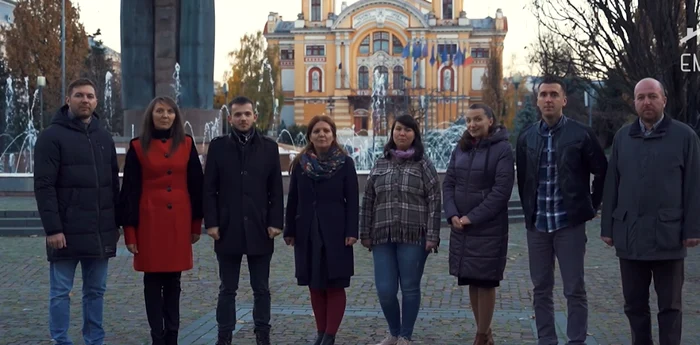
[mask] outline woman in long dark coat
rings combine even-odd
[[[309,287],[312,306],[317,324],[318,336],[313,345],[334,345],[337,331],[344,315],[346,303],[345,288],[349,287],[351,277],[354,273],[354,259],[352,246],[357,241],[359,212],[359,189],[354,163],[336,141],[336,125],[329,116],[316,116],[309,123],[306,136],[309,143],[290,164],[290,181],[288,199],[286,210],[284,237],[287,244],[294,246],[296,276],[299,285]]]
[[[493,111],[487,106],[480,104],[473,104],[469,109],[466,116],[467,128],[451,157],[443,184],[444,210],[451,227],[449,254],[449,273],[458,278],[458,285],[469,285],[470,300],[477,326],[475,345],[494,345],[491,329],[491,324],[495,306],[496,288],[500,285],[505,267],[508,242],[508,205],[514,183],[514,158],[505,127],[494,125]]]
[[[193,268],[193,254],[192,245],[199,240],[203,216],[202,203],[203,170],[193,139],[185,133],[179,109],[175,101],[167,97],[157,97],[151,102],[144,115],[144,122],[140,136],[132,140],[125,159],[124,174],[119,205],[121,224],[124,228],[126,246],[134,256],[133,266],[136,271],[144,272],[144,295],[147,316],[154,345],[176,345],[178,337],[181,272]]]

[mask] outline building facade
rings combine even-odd
[[[503,48],[503,41],[508,30],[507,21],[500,9],[495,13],[495,18],[471,19],[467,17],[462,0],[360,0],[349,6],[343,1],[340,13],[335,14],[336,0],[301,0],[302,10],[295,21],[284,21],[278,13],[270,12],[264,31],[268,44],[280,48],[281,86],[285,99],[280,115],[285,124],[305,125],[314,115],[325,114],[333,117],[339,128],[353,128],[356,133],[376,131],[385,132],[393,116],[410,113],[419,118],[429,127],[442,127],[464,113],[470,102],[479,101],[482,95],[482,78],[486,71],[490,55]]]

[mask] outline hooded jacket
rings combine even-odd
[[[101,127],[98,116],[94,113],[88,125],[69,115],[68,106],[64,105],[54,116],[51,125],[40,134],[35,146],[34,188],[38,209],[45,232],[47,236],[63,233],[66,239],[66,248],[54,249],[47,247],[47,257],[49,261],[90,258],[102,259],[116,256],[116,245],[119,237],[115,207],[119,190],[118,166],[115,145],[110,133]]]

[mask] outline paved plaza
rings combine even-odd
[[[48,264],[45,258],[43,237],[0,237],[0,343],[4,345],[52,345],[47,326]],[[440,252],[429,257],[422,286],[423,304],[414,335],[416,344],[462,345],[471,344],[475,331],[466,288],[456,286],[455,279],[447,274],[447,242],[450,233],[445,228],[442,233],[443,241]],[[622,313],[622,300],[618,266],[612,249],[605,246],[598,238],[599,220],[593,220],[588,227],[589,240],[586,267],[590,314],[589,344],[629,344],[627,320]],[[528,269],[524,230],[518,225],[512,225],[511,230],[509,257],[505,280],[498,292],[497,310],[493,325],[496,344],[535,344],[535,329],[531,303],[531,286]],[[143,302],[142,275],[133,271],[131,255],[123,249],[123,237],[119,255],[111,263],[105,306],[106,343],[110,345],[130,345],[149,344],[149,334]],[[214,344],[217,331],[214,313],[218,290],[217,267],[211,238],[204,237],[196,246],[195,268],[183,275],[183,289],[181,305],[181,345]],[[295,284],[292,251],[279,238],[272,265],[271,288],[273,303],[273,345],[306,345],[312,341],[315,331],[307,290]],[[356,275],[348,292],[348,310],[339,331],[337,345],[374,345],[383,337],[386,328],[374,289],[371,253],[356,245]],[[687,262],[685,293],[684,344],[697,344],[700,334],[699,298],[697,292],[700,269],[697,251],[693,251]],[[252,293],[248,283],[248,272],[243,270],[238,299],[239,328],[234,338],[234,344],[244,345],[255,344],[252,329]],[[76,344],[83,344],[80,335],[81,320],[80,316],[81,282],[78,270],[71,305],[71,334]],[[566,316],[558,272],[555,294],[561,345],[564,341]]]

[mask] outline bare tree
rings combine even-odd
[[[635,83],[646,77],[653,77],[663,82],[669,95],[668,112],[676,119],[687,122],[694,122],[696,116],[688,114],[688,98],[696,102],[695,94],[688,94],[689,82],[697,82],[697,73],[684,73],[679,64],[685,50],[680,41],[686,34],[686,22],[697,22],[686,18],[689,12],[692,18],[697,18],[697,6],[693,0],[637,0],[532,0],[532,9],[540,24],[546,31],[559,38],[570,51],[570,63],[585,79],[614,81],[626,99],[632,100]],[[633,111],[631,102],[626,102],[627,111]],[[692,11],[686,11],[687,3],[691,3]],[[594,83],[592,87],[600,87]]]

